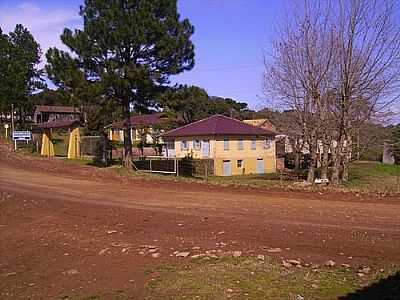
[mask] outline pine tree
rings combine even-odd
[[[30,106],[29,97],[37,90],[45,86],[41,78],[42,71],[37,68],[41,54],[40,46],[36,41],[28,29],[17,23],[14,31],[9,33],[9,35],[2,34],[0,29],[0,105],[2,110],[6,110],[12,102],[15,106],[19,114],[19,120],[22,126],[24,125],[26,114],[30,114]]]
[[[75,30],[65,29],[61,37],[62,41],[76,55],[78,65],[84,72],[88,80],[100,82],[107,96],[117,101],[123,109],[124,120],[124,165],[130,168],[132,164],[132,143],[130,133],[130,113],[133,108],[145,107],[150,104],[161,87],[169,83],[169,76],[192,69],[194,65],[194,47],[190,39],[194,31],[193,27],[187,19],[181,20],[177,10],[177,0],[86,0],[79,10],[84,22],[83,30]]]

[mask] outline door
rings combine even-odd
[[[210,153],[210,144],[209,140],[203,140],[202,143],[202,154],[203,158],[205,157],[209,157]]]
[[[164,156],[169,157],[175,158],[174,157],[176,156],[175,149],[175,141],[167,141],[166,144],[166,155]]]
[[[231,170],[231,161],[229,160],[224,160],[223,163],[223,176],[230,176],[232,175]]]
[[[257,159],[256,164],[256,173],[259,174],[263,174],[265,173],[264,168],[264,159]]]

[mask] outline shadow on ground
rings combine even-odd
[[[384,279],[379,280],[379,281],[361,289],[342,297],[339,297],[339,300],[400,300],[400,272],[397,273]]]

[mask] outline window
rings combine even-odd
[[[272,141],[267,139],[266,138],[264,148],[267,149],[269,149],[271,147],[272,143]]]
[[[243,168],[243,160],[237,160],[237,168]]]
[[[238,150],[243,150],[244,148],[243,143],[243,139],[239,139],[238,142]]]
[[[201,141],[199,140],[194,140],[193,145],[194,145],[194,149],[196,150],[200,150],[201,146]]]
[[[229,139],[224,139],[224,150],[229,150]]]
[[[257,140],[255,139],[253,139],[251,144],[251,148],[252,150],[256,150],[257,146]]]
[[[168,149],[172,149],[171,150],[175,149],[175,142],[173,141],[167,141],[166,144]]]
[[[188,147],[188,142],[186,140],[182,140],[181,143],[181,148],[182,150],[186,150]]]

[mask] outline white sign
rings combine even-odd
[[[9,128],[9,124],[4,124],[4,128],[7,129]]]
[[[13,140],[15,141],[19,140],[23,140],[27,141],[31,140],[31,132],[29,131],[14,131],[12,137],[13,135]]]

